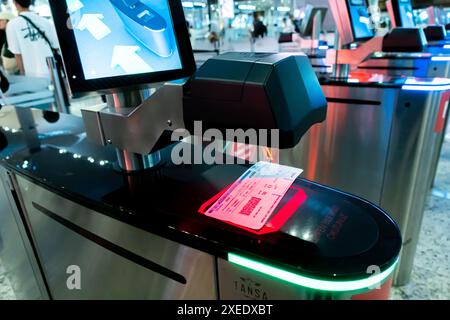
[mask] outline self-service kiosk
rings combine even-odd
[[[425,34],[422,29],[414,27],[406,28],[406,26],[395,28],[383,37],[373,37],[353,50],[338,50],[336,55],[327,61],[327,65],[334,61],[334,76],[342,76],[341,70],[345,71],[343,75],[345,77],[348,70],[352,68],[349,64],[353,65],[353,69],[359,72],[373,74],[375,77],[380,74],[402,77],[406,76],[431,78],[435,77],[447,79],[450,75],[450,55],[443,53],[447,48],[438,42],[429,42],[431,46],[427,48],[427,42]],[[338,2],[331,0],[330,6],[335,18],[339,35],[343,40],[343,45],[359,40],[355,35],[354,28],[350,27],[354,20],[350,7],[338,6]],[[392,15],[397,23],[412,23],[412,7],[408,1],[391,1],[387,7],[392,9]],[[448,88],[444,86],[444,92],[438,104],[445,114],[449,98]],[[434,156],[434,172],[436,172],[440,151],[440,147]],[[367,1],[358,2],[368,8]],[[447,115],[444,122],[446,128]],[[439,53],[434,49],[439,48]],[[323,71],[323,68],[317,70]]]
[[[346,7],[339,1],[331,1],[330,6],[338,26],[341,46],[367,39],[368,43],[355,50],[347,49],[337,53],[349,61],[359,55],[363,58],[372,55],[365,63],[345,69],[343,73],[336,72],[331,76],[327,75],[321,78],[321,84],[328,101],[328,115],[326,121],[313,127],[294,150],[281,153],[281,162],[303,168],[308,179],[336,187],[374,201],[395,217],[405,240],[399,267],[394,282],[399,285],[407,284],[410,276],[427,194],[435,173],[448,112],[450,81],[446,78],[406,78],[405,74],[448,74],[449,62],[442,61],[430,53],[372,53],[371,48],[383,45],[383,38],[375,38],[369,23],[365,24],[368,14],[366,1],[346,2]],[[352,176],[345,173],[352,168]],[[336,60],[339,66],[339,55]],[[421,168],[418,172],[414,168]]]
[[[368,13],[368,4],[366,0],[346,1],[347,6],[342,6],[339,0],[329,0],[330,9],[336,22],[340,45],[334,56],[334,51],[330,51],[328,63],[332,62],[339,65],[344,64],[355,66],[363,72],[381,74],[420,77],[450,77],[450,55],[445,53],[446,49],[442,46],[437,53],[435,49],[429,49],[424,30],[415,27],[407,28],[395,28],[382,37],[375,34],[375,27]],[[353,48],[349,48],[351,44],[356,44]]]
[[[196,72],[180,1],[122,1],[121,12],[117,12],[117,1],[84,1],[82,6],[72,6],[72,1],[50,0],[51,6],[71,87],[74,92],[100,90],[107,95],[107,110],[83,111],[83,119],[88,141],[66,148],[63,141],[43,143],[32,152],[26,147],[9,155],[1,163],[8,171],[34,245],[50,296],[57,299],[83,298],[222,299],[346,299],[376,290],[378,286],[389,286],[389,280],[397,264],[401,241],[397,225],[383,210],[365,200],[301,178],[294,178],[284,194],[263,193],[251,198],[240,192],[232,203],[241,202],[245,205],[241,211],[231,210],[228,214],[243,219],[251,218],[259,204],[276,195],[279,203],[259,228],[211,217],[210,208],[214,211],[244,183],[254,186],[261,182],[276,183],[297,169],[259,162],[254,165],[195,162],[196,152],[210,146],[194,143],[201,136],[194,128],[198,121],[217,135],[232,129],[277,130],[280,149],[295,146],[311,126],[325,120],[327,100],[305,55],[232,53],[221,55],[207,61]],[[75,23],[79,13],[102,12],[112,34],[96,37],[86,29],[66,28],[68,19]],[[139,40],[143,33],[161,26],[161,18],[165,21],[166,32],[157,49]],[[66,282],[67,272],[82,272],[82,290],[75,290]],[[187,128],[194,136],[191,141],[174,142],[166,135]],[[261,143],[269,148],[278,144],[272,136]],[[178,163],[173,150],[181,150],[186,162]],[[154,87],[155,83],[180,78],[187,78]]]
[[[417,26],[414,17],[413,8],[410,0],[390,0],[385,3],[390,17],[392,27],[414,28]],[[433,53],[450,53],[450,41],[448,37],[446,29],[444,25],[431,24],[423,28],[427,41],[427,51]]]
[[[445,74],[447,78],[450,74],[450,67],[447,63],[450,59],[447,55],[440,55],[450,53],[450,44],[445,27],[442,25],[431,24],[423,28],[427,43],[426,53],[393,53],[389,54],[383,53],[377,53],[371,56],[371,60],[358,66],[362,69],[369,72],[373,70],[376,72],[383,68],[392,68],[386,72],[393,75],[425,74],[433,76]],[[399,46],[405,48],[409,45],[413,45],[413,38],[407,35],[408,30],[412,31],[411,35],[417,35],[417,30],[411,0],[388,0],[386,5],[391,21],[392,25],[395,29],[392,31],[403,32],[397,37],[392,37],[390,47],[394,48]],[[434,160],[434,172],[432,175],[434,178],[436,172],[441,148],[439,148]],[[398,59],[404,59],[403,66],[395,67],[397,63],[393,62],[392,57],[394,56]],[[442,105],[446,105],[450,92],[443,97]],[[421,44],[425,41],[415,41],[418,46],[416,51],[420,50]],[[444,129],[447,125],[447,118],[444,127]],[[431,18],[431,22],[437,20]],[[411,59],[415,55],[417,59]],[[428,63],[431,58],[431,64]]]
[[[334,1],[329,1],[329,6],[336,24],[336,26],[339,36],[340,46],[345,47],[353,43],[362,42],[370,39],[375,36],[375,29],[369,13],[368,4],[367,0],[356,0]]]

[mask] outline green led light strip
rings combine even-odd
[[[301,275],[281,269],[253,260],[232,253],[228,253],[228,261],[241,266],[294,284],[313,289],[328,291],[336,291],[340,292],[345,291],[354,291],[376,286],[380,284],[389,277],[394,270],[398,262],[398,259],[387,269],[379,274],[371,275],[363,279],[343,281],[321,280]]]

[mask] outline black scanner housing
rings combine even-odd
[[[428,41],[441,41],[446,40],[447,34],[445,27],[442,25],[430,25],[423,29],[425,30],[424,31],[425,35]]]
[[[264,53],[241,53],[229,52],[207,60],[192,77],[185,89],[183,107],[185,126],[192,132],[194,121],[202,121],[202,129],[215,128],[223,132],[227,129],[279,129],[280,137],[279,148],[289,148],[297,145],[300,139],[311,126],[325,120],[327,103],[317,78],[306,55],[302,54]]]
[[[422,52],[428,44],[424,31],[420,28],[408,28],[398,27],[393,29],[387,34],[385,36],[383,40],[382,49],[383,52]]]

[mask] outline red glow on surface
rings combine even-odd
[[[304,202],[307,198],[306,193],[301,189],[295,186],[291,186],[289,190],[295,190],[296,192],[292,197],[283,207],[273,214],[266,224],[263,228],[259,230],[255,230],[245,227],[226,221],[221,221],[234,226],[246,231],[250,232],[254,234],[261,235],[276,232],[280,230],[283,226],[295,212]],[[210,199],[208,200],[199,208],[198,212],[204,215],[209,207],[213,204],[228,190],[230,186],[228,186],[221,191]]]
[[[374,75],[369,73],[359,72],[354,71],[356,72],[352,72],[349,74],[349,78],[352,79],[358,80],[360,82],[369,82],[373,79]]]
[[[238,142],[232,142],[230,147],[227,153],[232,156],[247,161],[251,162],[260,161],[265,161],[273,163],[279,163],[279,150],[275,148],[257,146],[253,145],[246,144]]]
[[[379,289],[374,289],[368,292],[352,296],[351,300],[389,300],[392,286],[393,279],[392,277],[386,281]]]
[[[316,174],[318,157],[319,153],[318,147],[320,144],[320,135],[319,131],[320,129],[319,124],[316,124],[309,130],[311,142],[309,146],[310,150],[308,154],[308,161],[309,169],[305,171],[306,177],[308,179],[313,180]],[[328,112],[330,112],[330,109],[328,109]]]
[[[435,127],[434,129],[436,133],[441,133],[444,129],[445,125],[445,121],[448,110],[446,110],[446,107],[448,106],[450,98],[450,91],[445,91],[442,96],[436,120]]]

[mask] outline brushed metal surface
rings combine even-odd
[[[54,101],[53,106],[56,112],[70,114],[70,106],[65,103],[69,102],[69,98],[66,87],[66,83],[64,83],[64,79],[60,77],[60,71],[57,65],[56,61],[54,57],[47,57],[46,60],[52,85],[53,85]]]
[[[133,109],[145,103],[145,100],[151,97],[151,95],[157,90],[150,88],[131,91],[116,92],[106,95],[107,106],[110,112],[125,115],[133,112]],[[128,172],[144,170],[157,165],[160,161],[160,155],[158,151],[152,154],[148,155],[137,154],[123,149],[116,148],[118,164],[121,169]],[[113,141],[106,141],[109,142]]]
[[[398,104],[394,117],[393,126],[391,132],[391,144],[386,165],[383,193],[380,205],[388,211],[392,217],[399,225],[403,239],[403,244],[400,259],[400,263],[394,275],[395,285],[403,285],[408,283],[411,273],[424,212],[426,199],[433,179],[435,160],[440,150],[439,146],[441,142],[442,133],[435,133],[434,128],[439,111],[438,109],[441,93],[437,92],[424,94],[418,94],[412,97],[406,91],[402,91],[399,97]]]
[[[18,176],[18,181],[36,245],[53,298],[58,299],[217,299],[215,260],[213,256],[144,231],[83,207],[36,185],[23,178]],[[185,285],[133,262],[107,249],[79,234],[44,214],[33,206],[33,201],[62,218],[130,252],[181,275],[187,280]],[[81,290],[69,289],[66,282],[70,274],[66,273],[68,266],[77,265],[81,271]]]
[[[106,110],[100,111],[82,110],[82,114],[85,125],[87,135],[90,140],[100,145],[112,145],[119,149],[138,154],[149,154],[165,130],[173,130],[185,127],[183,117],[183,83],[166,83],[151,96],[140,105],[133,105],[133,108],[129,108],[127,113],[123,113],[128,109],[120,106],[120,112]],[[123,101],[119,101],[121,105],[123,105]],[[120,95],[115,96],[120,99]]]
[[[0,256],[4,266],[7,276],[10,281],[17,299],[44,299],[48,297],[39,269],[21,218],[11,192],[11,184],[7,172],[4,168],[0,167]]]
[[[339,86],[322,86],[327,98],[352,99],[374,103],[379,103],[379,105],[336,103],[328,102],[327,118],[324,122],[313,126],[294,149],[280,152],[280,163],[296,166],[304,169],[302,177],[358,195],[375,203],[380,203],[383,184],[383,175],[389,144],[391,125],[395,104],[397,98],[395,90],[383,90],[379,88],[358,88]]]
[[[327,98],[342,99],[328,104],[327,119],[323,123],[315,125],[302,139],[296,148],[280,152],[280,163],[303,168],[303,177],[365,198],[380,206],[398,223],[404,240],[400,262],[395,275],[394,284],[399,285],[406,284],[409,280],[413,263],[427,195],[433,176],[435,160],[439,152],[439,145],[443,135],[434,131],[440,99],[442,92],[411,91],[396,89],[389,89],[336,86],[322,86]],[[355,103],[345,103],[345,99],[350,99]]]
[[[217,261],[220,297],[223,300],[316,300],[340,300],[351,299],[352,293],[346,292],[330,292],[310,289],[286,282],[257,272],[231,263],[218,257]]]

